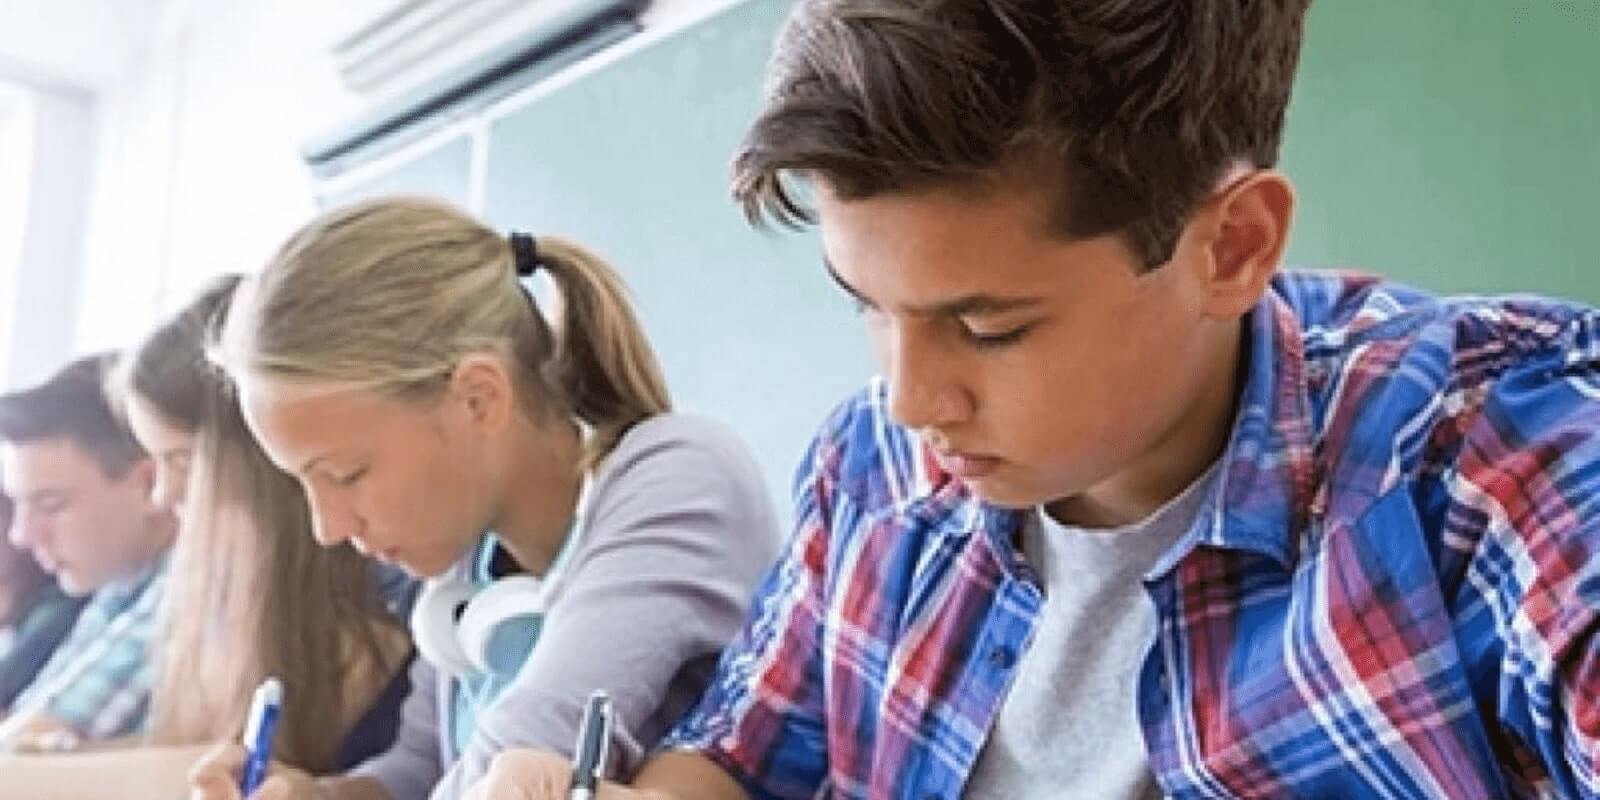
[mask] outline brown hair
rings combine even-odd
[[[225,310],[240,275],[219,278],[171,320],[154,331],[130,355],[124,383],[172,423],[195,432],[196,441],[182,530],[176,540],[166,597],[165,631],[159,646],[157,683],[152,696],[151,740],[163,744],[204,742],[237,736],[256,685],[268,674],[283,681],[285,693],[277,756],[291,765],[317,773],[331,769],[340,743],[374,693],[350,690],[352,674],[380,680],[397,668],[398,655],[382,634],[400,629],[382,608],[370,563],[346,546],[324,550],[312,538],[310,513],[297,481],[271,464],[247,428],[227,381],[205,358],[207,329]]]
[[[110,402],[126,419],[126,412],[121,407],[128,392],[136,394],[171,423],[191,433],[200,429],[212,410],[212,400],[225,380],[207,361],[204,347],[209,327],[227,304],[243,277],[235,272],[216,277],[170,319],[152,330],[117,368],[110,392]]]
[[[107,477],[120,478],[147,455],[107,401],[106,386],[117,360],[115,353],[104,352],[75,359],[37,386],[0,396],[0,440],[16,443],[26,443],[49,439],[62,438],[72,442],[97,463]]]
[[[788,179],[817,176],[844,199],[990,182],[1008,165],[1022,164],[1059,198],[1058,231],[1073,238],[1119,233],[1148,269],[1168,261],[1187,216],[1233,163],[1244,160],[1260,168],[1275,164],[1309,0],[798,0],[779,38],[769,69],[766,102],[734,159],[733,193],[754,223],[770,217],[791,226],[814,220]]]
[[[381,391],[397,397],[426,398],[442,390],[459,359],[474,352],[503,356],[518,379],[520,398],[531,413],[569,413],[590,426],[589,461],[604,457],[632,424],[670,408],[662,374],[615,271],[596,255],[569,241],[545,236],[536,240],[540,268],[553,280],[560,304],[559,328],[554,330],[518,280],[508,239],[450,205],[422,198],[392,196],[326,211],[291,237],[254,281],[245,304],[233,314],[223,338],[221,359],[229,370],[303,382],[323,382]]]

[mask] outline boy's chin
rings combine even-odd
[[[90,596],[106,582],[100,581],[93,581],[69,572],[57,572],[54,576],[63,593],[71,597],[78,598]]]
[[[1027,510],[1051,501],[1040,492],[993,479],[973,479],[965,482],[968,487],[976,497],[988,505],[1011,510]]]

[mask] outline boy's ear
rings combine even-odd
[[[1239,178],[1205,204],[1196,220],[1204,226],[1204,244],[1208,265],[1206,310],[1215,317],[1236,317],[1248,312],[1261,299],[1285,252],[1295,204],[1295,194],[1292,184],[1284,174],[1275,170],[1256,170]]]
[[[149,503],[156,480],[157,468],[156,461],[152,457],[146,456],[136,461],[129,469],[127,474],[123,477],[123,482],[130,485],[132,491],[136,492],[136,496]]]

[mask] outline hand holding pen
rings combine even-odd
[[[584,706],[573,754],[570,760],[551,752],[532,749],[510,749],[496,756],[487,773],[472,787],[462,800],[624,800],[645,800],[654,796],[636,792],[624,786],[607,784],[600,790],[608,762],[608,750],[615,719],[610,699],[604,691],[596,691],[588,699]]]
[[[255,692],[240,741],[219,744],[203,757],[190,772],[191,800],[237,800],[244,797],[253,800],[310,800],[321,796],[312,778],[305,773],[272,762],[272,748],[281,714],[284,690],[280,681],[269,677]]]

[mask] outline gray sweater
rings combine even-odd
[[[549,590],[547,616],[538,646],[512,682],[489,708],[478,713],[476,732],[460,757],[450,764],[449,732],[443,721],[452,681],[419,658],[411,672],[412,686],[393,747],[354,771],[380,780],[394,800],[452,800],[483,775],[498,751],[527,746],[570,755],[584,700],[592,689],[605,688],[614,700],[613,774],[624,778],[638,768],[645,754],[701,694],[722,648],[740,627],[757,581],[776,556],[781,537],[758,467],[745,446],[724,426],[699,418],[667,413],[631,429],[592,477],[583,526],[562,577]]]

